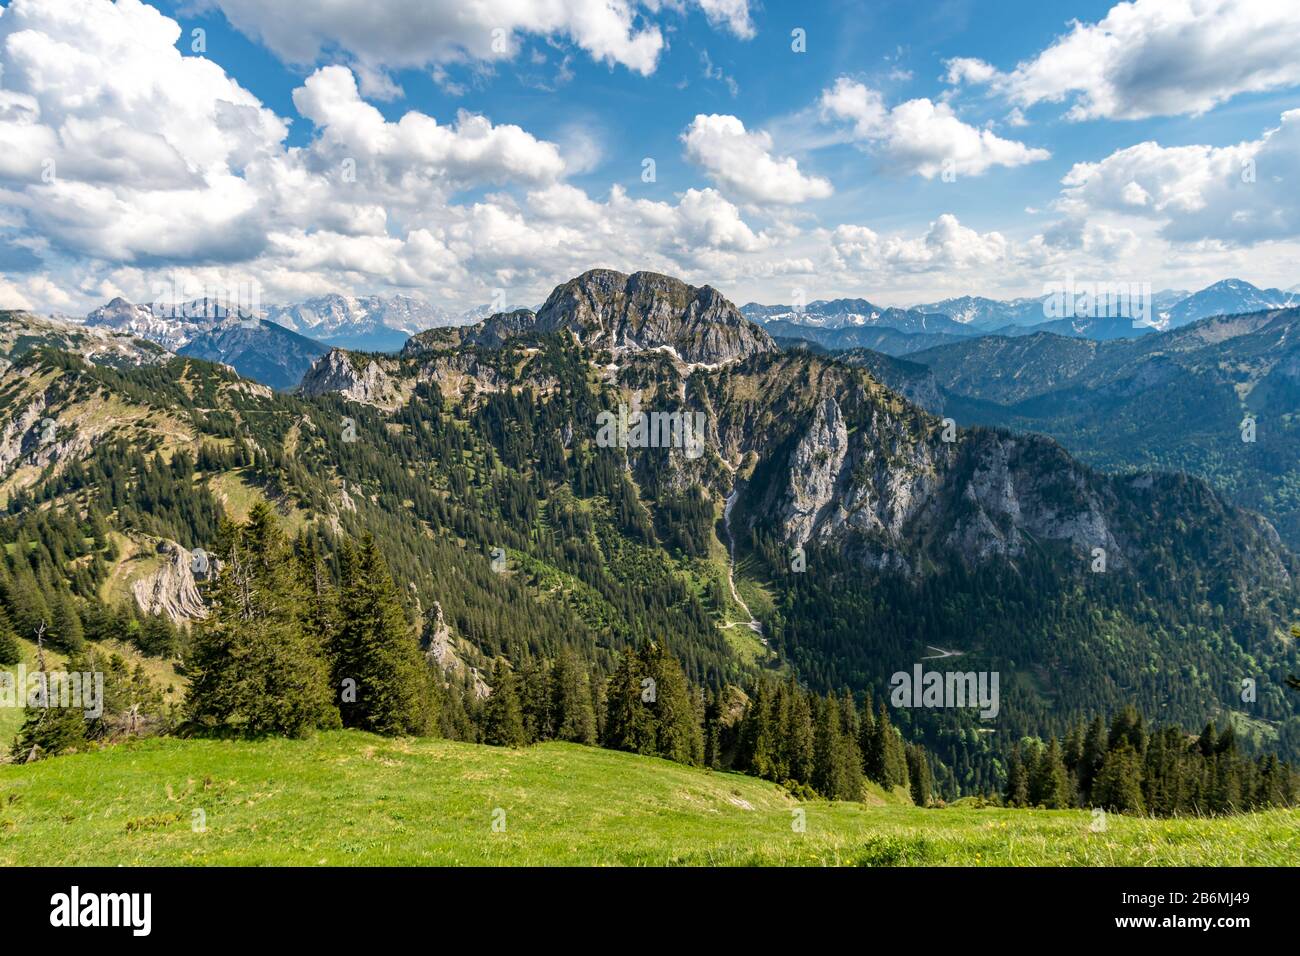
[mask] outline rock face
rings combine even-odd
[[[537,314],[538,332],[573,331],[588,347],[622,350],[672,349],[684,362],[718,364],[778,350],[768,334],[745,318],[733,304],[711,287],[694,287],[672,277],[642,271],[628,275],[610,270],[591,270],[555,289]]]
[[[829,506],[836,491],[848,445],[848,433],[838,404],[833,397],[827,397],[817,408],[816,416],[809,430],[797,444],[790,460],[789,496],[784,509],[782,520],[787,539],[791,544],[802,545],[808,540],[824,511]]]
[[[302,378],[300,389],[305,396],[312,397],[333,392],[338,393],[350,400],[386,409],[394,409],[403,403],[404,396],[396,381],[376,359],[361,355],[354,355],[336,347],[316,361]]]
[[[132,582],[132,592],[138,606],[147,614],[165,614],[174,624],[206,617],[207,610],[198,591],[193,573],[191,553],[173,541],[163,541],[157,546],[161,563],[158,569]]]
[[[480,699],[484,699],[490,695],[491,689],[482,679],[478,669],[466,665],[456,650],[455,639],[445,620],[441,605],[435,601],[426,617],[425,630],[427,644],[425,656],[444,672],[462,678],[467,672],[472,678],[474,695]]]

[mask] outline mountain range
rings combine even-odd
[[[1003,674],[1001,717],[989,728],[968,712],[900,710],[897,725],[933,748],[953,789],[969,793],[999,782],[1008,748],[1027,733],[1061,732],[1079,715],[1133,704],[1193,727],[1210,717],[1239,723],[1246,744],[1300,752],[1300,718],[1281,686],[1297,659],[1285,629],[1300,602],[1297,555],[1222,472],[1170,468],[1176,449],[1248,410],[1258,417],[1259,436],[1245,454],[1277,458],[1291,447],[1272,444],[1296,406],[1295,309],[1203,321],[1178,330],[1107,343],[1050,334],[962,337],[904,360],[865,350],[827,355],[822,347],[776,341],[716,290],[656,274],[594,270],[558,285],[540,308],[493,315],[469,326],[419,331],[397,355],[331,348],[313,362],[295,393],[278,393],[196,355],[172,356],[146,341],[9,313],[1,342],[13,367],[0,374],[0,497],[12,516],[103,506],[121,545],[87,570],[87,589],[144,594],[182,619],[192,605],[183,567],[141,556],[211,545],[221,516],[242,518],[255,501],[269,501],[293,528],[323,535],[375,533],[441,660],[484,674],[494,656],[574,650],[600,673],[643,634],[667,636],[694,680],[717,684],[769,669],[819,687],[885,694],[890,675],[941,647],[963,657],[961,667]],[[698,422],[699,455],[674,442],[674,431],[601,433],[601,421],[634,410]],[[1238,421],[1223,443],[1184,458],[1210,465],[1239,450]],[[222,335],[275,333],[236,322],[192,338],[220,352]],[[1259,702],[1242,707],[1236,674],[1256,675]],[[1122,444],[1155,449],[1140,471],[1121,460]],[[1295,486],[1283,482],[1253,504],[1286,518],[1275,504]]]
[[[1108,470],[1156,468],[1199,475],[1242,504],[1267,514],[1293,549],[1300,544],[1300,307],[1214,317],[1139,338],[1100,342],[1041,332],[1017,337],[986,336],[912,353],[910,362],[928,369],[941,393],[942,412],[965,424],[988,424],[1051,435],[1084,460]]]
[[[1165,290],[1151,294],[1149,322],[1135,321],[1132,315],[1094,314],[1054,317],[1052,296],[998,300],[975,296],[964,296],[903,308],[883,308],[862,299],[817,300],[803,307],[749,303],[740,311],[776,336],[807,339],[832,349],[869,348],[895,355],[904,355],[972,336],[990,333],[1007,336],[1049,332],[1067,336],[1103,340],[1138,337],[1160,329],[1175,328],[1213,315],[1242,314],[1273,308],[1285,308],[1299,301],[1295,292],[1258,288],[1240,279],[1225,279],[1194,293],[1178,290]]]

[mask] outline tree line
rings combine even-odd
[[[1048,808],[1099,807],[1112,812],[1142,814],[1161,817],[1188,815],[1221,815],[1297,805],[1300,790],[1294,769],[1272,753],[1250,758],[1242,754],[1231,724],[1218,731],[1211,720],[1197,736],[1172,725],[1150,731],[1136,708],[1126,707],[1107,726],[1099,716],[1086,725],[1077,722],[1063,738],[1027,738],[1013,746],[1008,762],[1004,801],[1007,806]]]

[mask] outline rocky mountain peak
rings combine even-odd
[[[629,275],[603,268],[588,271],[556,288],[536,315],[538,332],[571,331],[589,346],[620,351],[669,349],[687,363],[718,364],[778,350],[768,334],[745,318],[736,306],[710,286],[695,287],[670,276],[643,271]]]

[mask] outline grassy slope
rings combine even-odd
[[[873,806],[807,802],[805,834],[792,831],[792,811],[800,805],[777,787],[752,778],[691,769],[659,760],[557,743],[516,751],[433,740],[387,740],[356,732],[334,732],[303,741],[228,742],[157,739],[25,766],[0,766],[0,865],[29,864],[1010,864],[1300,864],[1300,812],[1277,812],[1228,820],[1153,821],[1111,817],[1106,833],[1091,832],[1089,813],[957,808],[924,810],[876,799]],[[196,808],[205,811],[207,832],[195,833],[190,825]],[[505,810],[506,831],[492,831],[493,809]]]

